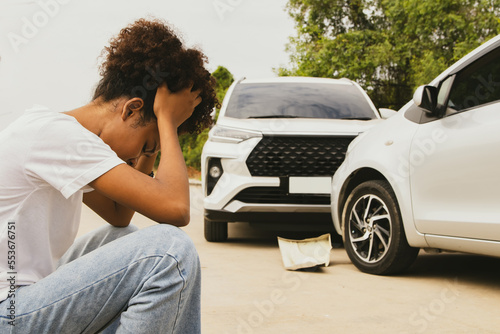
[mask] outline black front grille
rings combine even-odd
[[[302,204],[325,205],[330,205],[330,195],[326,194],[291,194],[281,187],[271,188],[273,187],[251,187],[243,190],[236,195],[234,199],[246,203],[269,204]]]
[[[275,176],[279,177],[290,176],[332,176],[344,160],[346,151],[348,146],[355,137],[299,137],[277,136],[264,136],[263,138],[250,154],[246,162],[248,168],[252,176]]]

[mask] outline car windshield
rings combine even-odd
[[[236,86],[230,99],[225,116],[242,119],[251,118],[309,118],[332,119],[349,119],[368,120],[377,118],[365,97],[356,86],[348,84],[302,83],[254,83],[250,84],[240,84]]]

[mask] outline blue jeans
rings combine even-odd
[[[63,257],[57,270],[35,284],[17,289],[15,300],[15,326],[9,325],[7,306],[11,305],[9,298],[0,304],[0,333],[34,333],[38,334],[81,333],[129,333],[133,334],[160,333],[200,333],[200,290],[201,272],[197,253],[190,238],[179,228],[168,225],[156,225],[137,231],[137,227],[118,228],[110,226],[104,226],[78,239]]]

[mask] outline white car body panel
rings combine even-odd
[[[348,181],[361,169],[374,169],[387,180],[394,191],[399,205],[406,236],[410,246],[422,248],[426,247],[488,255],[500,256],[500,208],[499,201],[500,177],[498,173],[500,169],[500,105],[498,101],[436,120],[421,124],[405,119],[405,113],[414,106],[411,101],[394,116],[362,134],[351,143],[345,160],[332,178],[332,217],[335,229],[342,235],[339,199]],[[430,85],[436,86],[449,75],[455,73],[494,49],[500,48],[500,34],[467,55],[437,77]]]
[[[420,233],[500,241],[500,210],[498,190],[500,186],[500,154],[498,154],[500,146],[500,103],[494,103],[474,110],[449,116],[439,120],[420,125],[412,144],[411,155],[417,158],[411,165],[411,179],[415,224]]]

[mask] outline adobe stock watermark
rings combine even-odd
[[[431,132],[429,137],[420,138],[416,139],[408,156],[398,155],[398,161],[397,174],[393,176],[395,182],[401,182],[411,176],[415,168],[424,164],[427,158],[435,153],[439,145],[447,141],[448,137],[443,129],[436,128]]]
[[[459,105],[460,109],[466,109],[470,107],[478,106],[484,103],[489,101],[494,101],[494,99],[492,100],[492,95],[495,96],[500,86],[500,82],[495,81],[491,72],[486,79],[483,75],[472,76],[472,78],[478,82],[473,95],[469,95],[462,101],[462,105]]]
[[[441,119],[442,127],[437,127],[426,137],[416,139],[408,156],[398,156],[398,165],[396,173],[393,177],[394,181],[401,182],[410,177],[413,173],[415,168],[421,166],[425,163],[427,158],[434,154],[437,150],[438,146],[446,142],[450,138],[444,129],[459,129],[464,125],[475,121],[476,113],[472,110],[467,110],[470,108],[479,107],[483,104],[488,102],[491,96],[499,87],[500,83],[494,81],[491,74],[487,79],[481,76],[474,78],[479,82],[473,93],[463,98],[462,103],[455,112]]]
[[[162,70],[157,63],[154,69],[148,66],[146,68],[147,74],[143,77],[142,84],[134,87],[131,91],[131,97],[138,97],[144,100],[148,97],[149,94],[156,94],[156,89],[163,83],[167,81],[165,80],[169,77],[170,73],[162,71]]]
[[[427,305],[419,307],[417,311],[413,312],[408,319],[410,325],[416,330],[411,333],[424,333],[428,328],[430,323],[437,320],[439,316],[445,313],[446,309],[459,298],[461,293],[459,287],[458,278],[456,278],[452,281],[447,282],[446,287],[441,290],[436,298],[432,299]],[[407,334],[405,331],[399,334]]]
[[[309,275],[302,275],[296,272],[287,271],[282,274],[281,280],[284,285],[283,287],[272,290],[268,298],[264,300],[256,300],[253,302],[254,310],[244,317],[238,317],[237,320],[238,324],[235,332],[231,333],[242,334],[250,334],[254,333],[254,330],[264,324],[266,320],[274,315],[278,306],[285,304],[287,300],[287,296],[290,292],[297,291],[305,280],[309,278]],[[225,332],[226,334],[230,334],[229,332]]]
[[[482,106],[495,101],[494,97],[500,86],[500,82],[495,81],[493,75],[489,74],[488,76],[477,75],[472,77],[477,83],[474,89],[470,89],[470,94],[456,99],[460,102],[456,106],[451,100],[447,108],[448,115],[438,120],[432,122],[440,122],[441,127],[436,127],[425,137],[416,138],[408,154],[398,156],[397,166],[394,174],[390,176],[392,181],[397,182],[402,182],[411,177],[417,167],[424,165],[427,159],[438,151],[438,146],[443,144],[449,140],[449,135],[453,129],[460,131],[462,127],[477,123],[479,124],[485,122],[481,118],[481,113],[475,112]]]
[[[39,34],[40,30],[47,26],[51,19],[58,15],[61,9],[61,6],[68,4],[71,0],[38,0],[34,1],[38,8],[34,14],[27,17],[25,16],[22,17],[19,31],[15,32],[11,31],[6,35],[12,47],[16,53],[20,53],[20,48],[28,43]]]
[[[217,14],[221,21],[224,21],[227,13],[231,13],[232,12],[245,1],[243,0],[214,0],[212,3],[215,10]]]

